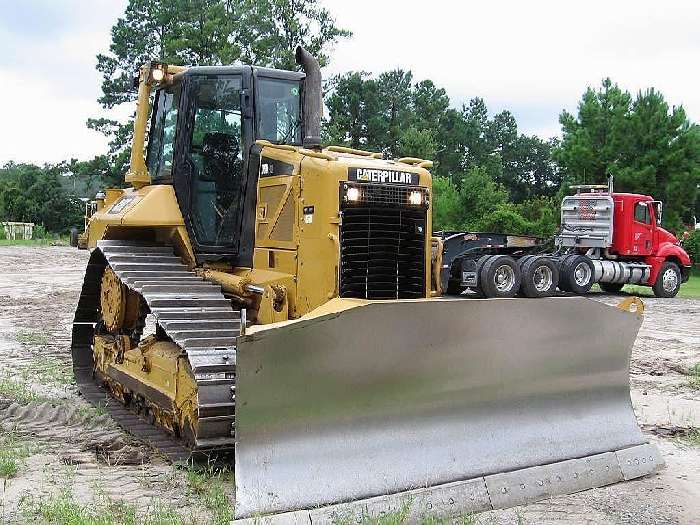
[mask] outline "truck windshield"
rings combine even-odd
[[[258,109],[257,120],[257,137],[274,143],[291,144],[301,144],[300,81],[258,77],[258,93],[256,104]]]
[[[153,183],[169,182],[171,177],[178,108],[180,96],[180,82],[172,86],[156,91],[154,99],[154,108],[148,140],[147,157],[147,167]]]

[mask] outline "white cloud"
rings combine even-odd
[[[608,76],[631,92],[653,86],[663,92],[670,104],[683,104],[691,118],[700,120],[700,70],[696,65],[700,42],[696,35],[700,20],[700,3],[679,1],[653,2],[648,0],[528,1],[507,0],[487,2],[441,0],[419,1],[322,0],[343,27],[353,30],[354,37],[337,45],[327,75],[349,70],[384,71],[398,67],[412,70],[417,80],[429,78],[447,90],[455,107],[475,96],[483,97],[492,111],[512,109],[522,131],[547,137],[558,133],[558,116],[563,107],[573,112],[585,88]],[[85,159],[106,150],[106,141],[97,133],[86,129],[85,120],[103,113],[96,100],[100,93],[100,77],[94,68],[96,54],[108,50],[111,26],[123,12],[126,1],[66,0],[27,0],[2,4],[0,13],[0,98],[3,102],[0,132],[0,161],[55,162],[72,157]]]
[[[672,105],[683,103],[691,116],[700,117],[700,73],[695,65],[700,45],[696,35],[700,19],[700,3],[672,1],[667,2],[590,0],[584,2],[540,1],[505,1],[483,2],[435,0],[431,2],[354,0],[351,4],[340,0],[326,0],[326,4],[342,26],[354,31],[355,37],[338,45],[330,68],[334,72],[362,69],[377,72],[399,67],[412,70],[417,79],[430,78],[448,91],[455,106],[475,96],[482,96],[492,110],[513,109],[522,131],[548,136],[558,131],[558,115],[563,107],[573,112],[586,86],[597,86],[607,75],[631,92],[653,86],[662,91]]]

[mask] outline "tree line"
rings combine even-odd
[[[484,99],[477,97],[456,107],[443,89],[429,80],[416,81],[410,71],[396,70],[373,74],[361,71],[348,72],[326,80],[324,88],[326,109],[323,132],[324,142],[383,152],[387,158],[419,157],[433,160],[433,215],[435,229],[493,230],[548,236],[557,229],[559,201],[573,183],[604,183],[609,175],[614,175],[616,190],[645,193],[665,201],[664,225],[677,232],[700,215],[700,131],[680,106],[670,106],[654,88],[632,95],[609,79],[585,90],[574,115],[564,111],[560,114],[561,138],[548,140],[519,132],[515,116],[507,110],[491,115]],[[292,51],[301,42],[325,64],[331,60],[333,44],[352,35],[316,0],[132,0],[113,27],[110,50],[97,56],[97,68],[103,77],[100,103],[106,110],[136,100],[130,81],[138,64],[153,59],[176,64],[227,64],[241,62],[295,70]],[[128,164],[131,124],[97,117],[86,124],[109,137],[109,151],[87,162],[71,160],[52,166],[6,165],[0,172],[0,216],[9,221],[25,218],[46,224],[47,228],[64,231],[74,219],[46,221],[50,214],[28,192],[45,191],[23,181],[28,177],[42,178],[42,188],[62,183],[54,198],[74,199],[104,185],[120,185]]]

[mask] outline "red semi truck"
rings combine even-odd
[[[577,193],[563,199],[561,210],[561,228],[555,239],[556,251],[547,253],[537,239],[525,236],[467,232],[449,232],[438,234],[434,253],[440,253],[441,287],[449,294],[457,294],[469,289],[484,297],[512,297],[518,293],[531,297],[542,297],[555,294],[557,290],[585,295],[596,282],[605,292],[618,293],[626,283],[649,286],[657,297],[674,297],[690,276],[691,260],[677,238],[661,226],[662,203],[647,195],[613,192],[612,179],[608,186],[575,186]]]

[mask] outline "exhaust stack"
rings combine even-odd
[[[319,62],[306,50],[302,46],[298,46],[296,50],[295,56],[297,64],[301,65],[306,75],[304,90],[303,112],[304,116],[304,134],[303,143],[304,147],[315,148],[320,147],[321,142],[320,133],[322,110],[321,87],[321,74]]]

